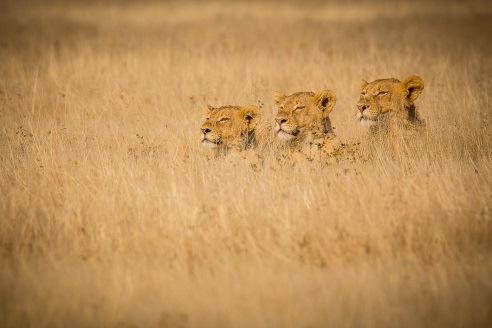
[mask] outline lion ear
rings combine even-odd
[[[207,104],[205,108],[203,108],[202,113],[204,116],[208,116],[213,109],[214,109],[211,105]]]
[[[368,84],[368,82],[367,81],[363,79],[364,80],[361,80],[360,84],[361,92]]]
[[[323,91],[316,93],[314,97],[314,100],[319,109],[324,112],[329,113],[332,111],[335,105],[336,101],[336,97],[335,92],[334,92],[330,90],[323,90]]]
[[[416,100],[420,95],[422,92],[424,88],[424,83],[422,79],[418,76],[414,75],[416,76],[410,76],[403,80],[402,84],[404,88],[407,92],[407,98],[411,100],[412,101]]]
[[[273,98],[276,105],[278,105],[285,100],[286,96],[282,92],[278,91],[275,91],[273,94]]]
[[[261,117],[261,115],[260,111],[258,107],[250,106],[246,107],[242,107],[241,110],[241,116],[247,125],[249,129],[254,129],[257,125]]]

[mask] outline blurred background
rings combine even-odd
[[[435,327],[490,327],[492,322],[492,141],[491,134],[492,42],[492,5],[485,1],[8,1],[0,4],[0,327],[79,327]],[[295,166],[279,161],[269,128],[275,113],[271,92],[315,91],[332,88],[339,98],[330,118],[342,142],[359,142],[364,160],[335,163],[307,163]],[[354,117],[362,80],[415,75],[422,76],[426,88],[416,104],[427,124],[426,134],[410,143],[401,143],[394,152],[371,142]],[[259,151],[264,166],[254,169],[240,159],[231,157],[208,159],[198,146],[203,106],[263,104]]]

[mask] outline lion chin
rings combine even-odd
[[[372,120],[362,117],[360,118],[359,119],[359,124],[364,127],[368,127],[376,125],[376,121],[374,120]]]
[[[359,123],[362,127],[368,127],[376,125],[378,120],[376,119],[371,119],[358,112],[357,115],[357,119]]]
[[[291,140],[295,138],[295,136],[286,132],[282,130],[278,130],[277,133],[277,137],[281,140],[286,142]]]
[[[201,142],[201,146],[207,149],[213,149],[218,147],[218,143],[217,142],[213,142],[207,139],[202,139]]]

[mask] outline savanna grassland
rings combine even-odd
[[[118,2],[3,1],[0,12],[0,327],[490,327],[492,323],[492,46],[492,6],[484,2],[375,1],[329,2]],[[334,89],[339,97],[331,118],[341,141],[360,142],[356,161],[290,163],[278,160],[279,149],[268,127],[274,119],[273,90],[293,91]],[[387,77],[403,78],[416,73],[422,77],[426,88],[416,103],[428,125],[424,134],[389,147],[367,139],[367,132],[354,120],[360,80]],[[264,161],[258,168],[233,155],[211,159],[199,146],[202,107],[212,105],[263,103],[259,153]]]

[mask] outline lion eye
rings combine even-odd
[[[294,109],[294,111],[298,112],[302,111],[305,107],[306,106],[296,106]]]
[[[219,123],[223,123],[228,121],[231,119],[228,117],[224,117],[220,119],[219,122]]]
[[[381,91],[377,93],[377,96],[382,96],[388,94],[388,92],[386,91]]]

